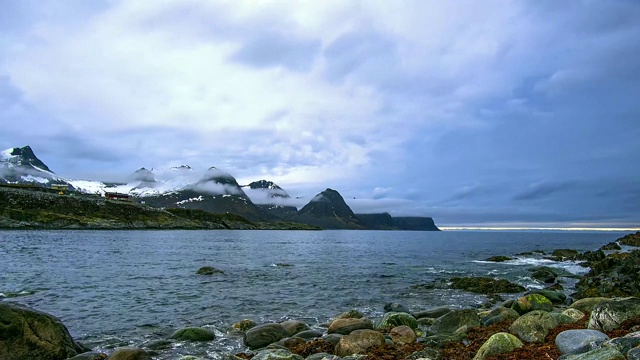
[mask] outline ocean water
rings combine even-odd
[[[558,248],[569,248],[581,251],[593,250],[625,234],[614,232],[475,232],[457,231],[435,232],[369,231],[0,231],[0,301],[16,301],[59,317],[78,341],[107,352],[118,346],[141,346],[151,341],[165,339],[176,329],[187,326],[206,326],[217,334],[216,340],[203,344],[175,343],[173,347],[159,352],[157,359],[179,359],[184,355],[194,355],[204,359],[219,359],[223,353],[244,351],[241,337],[225,334],[231,323],[247,318],[260,323],[298,319],[317,329],[343,311],[356,308],[374,319],[382,315],[385,302],[400,302],[415,311],[441,306],[474,307],[487,301],[485,297],[455,290],[423,289],[414,286],[456,276],[489,276],[509,279],[528,288],[543,286],[529,277],[528,267],[547,264],[578,274],[588,270],[573,262],[554,262],[538,257],[518,257],[502,264],[482,261],[492,255],[510,255],[533,250],[551,251]],[[213,276],[195,275],[198,268],[208,265],[223,270],[225,275]]]

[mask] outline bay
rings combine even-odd
[[[340,312],[355,308],[374,318],[382,316],[384,303],[401,302],[416,311],[440,306],[474,307],[486,301],[486,297],[453,290],[424,290],[414,286],[454,276],[489,276],[509,279],[530,288],[543,286],[529,277],[528,267],[539,264],[549,265],[580,273],[587,270],[572,262],[554,262],[540,258],[520,257],[505,263],[492,263],[482,261],[491,255],[510,255],[533,250],[551,251],[558,248],[569,248],[581,251],[593,250],[624,235],[618,232],[486,231],[407,232],[399,231],[0,231],[0,298],[4,301],[16,301],[59,317],[77,340],[105,351],[123,345],[140,346],[146,342],[165,338],[178,328],[186,326],[203,326],[214,330],[218,336],[214,342],[201,344],[178,344],[159,353],[159,359],[178,359],[186,353],[216,360],[224,353],[244,350],[240,337],[226,335],[226,329],[234,322],[247,318],[259,323],[297,319],[305,321],[312,327],[318,327]],[[225,275],[213,276],[196,275],[197,268],[208,265],[223,270]]]

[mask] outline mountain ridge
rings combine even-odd
[[[109,192],[127,194],[140,203],[162,209],[171,209],[200,210],[215,214],[236,214],[253,221],[275,222],[280,221],[297,222],[331,229],[426,230],[439,230],[430,217],[406,217],[394,218],[387,214],[355,214],[338,191],[329,188],[319,193],[300,209],[291,205],[292,198],[283,188],[271,181],[262,179],[241,186],[231,174],[212,166],[202,175],[188,165],[184,165],[163,169],[141,167],[131,174],[126,184],[108,184],[98,181],[68,179],[55,174],[36,155],[28,144],[21,148],[12,148],[0,152],[0,184],[27,184],[49,188],[55,184],[67,184],[70,191],[85,194],[103,195]]]

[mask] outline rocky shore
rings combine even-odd
[[[399,303],[389,303],[384,306],[384,316],[371,320],[357,310],[347,310],[320,327],[311,328],[307,322],[298,320],[261,324],[245,319],[229,325],[226,335],[240,339],[246,348],[244,352],[208,357],[183,356],[176,359],[185,360],[210,359],[238,360],[243,359],[266,360],[274,359],[293,360],[387,359],[432,360],[560,359],[565,360],[640,360],[640,250],[633,248],[640,246],[640,232],[624,237],[595,251],[581,253],[568,249],[559,249],[550,254],[537,254],[551,259],[579,261],[591,271],[578,279],[575,288],[567,288],[569,275],[549,267],[531,268],[531,276],[547,284],[546,288],[525,292],[523,288],[504,279],[488,278],[453,278],[446,282],[415,285],[421,287],[445,287],[487,295],[487,302],[480,307],[471,309],[438,308],[416,312]],[[12,302],[0,301],[0,359],[7,360],[98,360],[150,360],[166,349],[182,342],[206,342],[215,340],[216,334],[207,328],[181,328],[165,339],[142,344],[135,348],[119,348],[108,354],[93,352],[75,341],[59,319]],[[202,268],[198,276],[217,276],[220,272],[213,268]],[[501,254],[486,261],[506,261],[512,254]]]

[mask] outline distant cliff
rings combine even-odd
[[[387,213],[378,213],[374,214],[355,214],[367,228],[377,230],[408,230],[431,231],[441,231],[435,224],[434,221],[431,217],[393,217]]]

